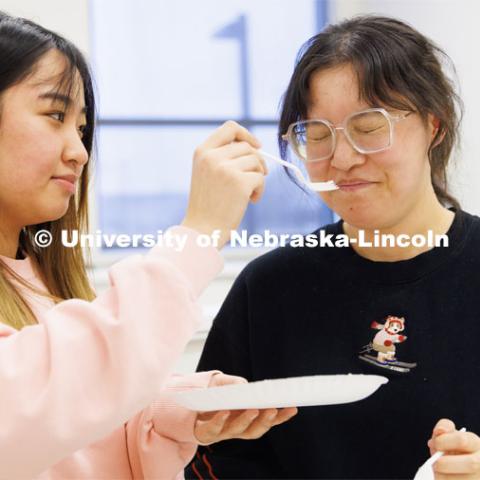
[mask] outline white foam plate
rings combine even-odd
[[[278,408],[297,406],[312,406],[351,403],[365,398],[372,394],[383,384],[387,383],[388,379],[382,376],[374,375],[349,374],[345,375],[323,375],[296,377],[259,381],[246,384],[238,384],[179,392],[174,394],[175,401],[180,405],[195,411],[209,411],[222,410]]]

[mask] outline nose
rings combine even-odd
[[[75,130],[75,132],[69,133],[68,137],[66,138],[64,148],[62,154],[62,161],[68,163],[72,162],[82,167],[87,163],[89,158],[88,153],[81,139],[78,134],[78,131]]]
[[[341,130],[337,129],[336,136],[336,145],[331,160],[331,165],[339,170],[347,171],[357,165],[363,164],[365,161],[365,155],[356,151],[350,143],[345,134],[343,129]]]

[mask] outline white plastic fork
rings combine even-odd
[[[292,169],[296,176],[298,180],[304,184],[311,189],[318,192],[323,191],[329,191],[336,190],[339,188],[333,180],[325,182],[309,182],[305,177],[302,172],[297,166],[285,161],[282,159],[258,149],[259,154],[276,162],[288,168]]]
[[[442,456],[446,453],[442,451],[438,451],[433,455],[418,469],[416,474],[413,480],[434,480],[434,473],[432,467],[435,462]],[[463,428],[458,431],[465,432],[467,428]]]

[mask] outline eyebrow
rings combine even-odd
[[[38,96],[39,99],[50,99],[54,101],[58,101],[64,104],[65,108],[67,108],[72,105],[73,101],[72,101],[71,97],[70,97],[66,95],[54,92],[45,92],[47,93],[43,93]],[[84,107],[81,111],[82,114],[86,114],[87,110],[87,107]]]

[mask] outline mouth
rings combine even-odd
[[[352,192],[364,189],[376,184],[376,182],[362,181],[353,181],[351,182],[337,183],[338,186],[341,191],[350,192]]]
[[[53,181],[58,185],[64,189],[71,193],[75,193],[76,189],[76,177],[73,175],[67,175],[69,176],[57,177],[52,177],[52,181]]]

